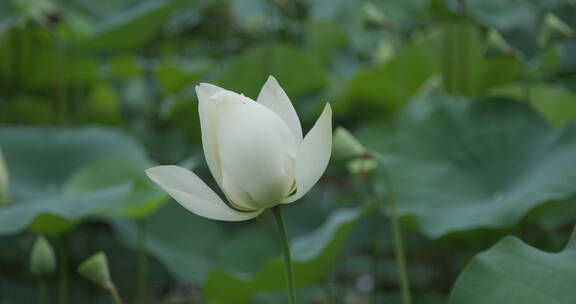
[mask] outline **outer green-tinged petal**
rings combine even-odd
[[[332,146],[332,110],[328,103],[318,120],[306,136],[300,146],[297,153],[296,160],[296,166],[295,175],[297,188],[297,192],[286,200],[285,203],[290,203],[300,198],[311,189],[323,174],[328,164],[330,158]]]
[[[241,207],[254,209],[271,207],[281,202],[288,193],[293,182],[294,177],[292,168],[297,148],[294,137],[285,122],[277,115],[268,108],[245,97],[229,91],[223,91],[212,97],[211,103],[215,107],[214,111],[218,113],[217,141],[223,176],[224,189],[229,197],[233,195],[227,186],[228,181],[243,190],[252,198],[252,202],[247,202],[237,197],[232,198],[233,202]]]
[[[204,83],[202,83],[196,87],[196,91],[198,98],[198,105],[201,128],[202,145],[206,161],[211,172],[217,182],[221,187],[222,178],[221,173],[220,162],[218,158],[216,143],[216,134],[213,126],[217,118],[211,110],[209,103],[210,98],[219,92],[225,90],[215,85]]]
[[[275,113],[288,125],[296,140],[297,144],[301,142],[303,137],[300,122],[297,114],[289,98],[277,81],[273,76],[269,76],[269,77],[258,95],[257,102],[265,106],[270,109]]]
[[[251,212],[240,212],[233,209],[226,205],[215,192],[211,189],[197,176],[189,170],[178,166],[158,166],[146,170],[148,177],[158,184],[174,198],[178,202],[188,210],[198,215],[212,219],[228,221],[240,221],[253,218],[260,214],[263,210],[258,210]]]

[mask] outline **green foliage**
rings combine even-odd
[[[219,83],[221,86],[234,91],[241,92],[250,97],[255,99],[265,81],[269,75],[274,75],[288,95],[294,98],[317,89],[326,83],[326,75],[321,65],[312,57],[300,50],[292,46],[285,44],[272,44],[253,47],[242,54],[234,61],[230,67],[225,70]]]
[[[334,211],[323,225],[312,233],[293,241],[291,245],[296,283],[298,287],[309,286],[319,283],[327,274],[338,254],[339,250],[344,244],[350,231],[366,210],[362,208],[354,208]],[[268,290],[279,290],[284,288],[283,259],[279,256],[268,258],[256,272],[248,275],[238,275],[222,269],[215,269],[208,275],[205,288],[206,296],[210,301],[228,303],[248,303],[257,291]],[[226,292],[222,292],[222,285],[226,286]]]
[[[155,257],[177,277],[188,282],[202,281],[205,275],[209,270],[213,259],[211,255],[218,244],[222,241],[223,237],[221,228],[216,222],[201,218],[190,213],[174,202],[163,207],[146,219],[145,223],[147,236],[146,250],[150,255]],[[132,248],[137,248],[137,225],[133,221],[123,220],[113,220],[111,222],[118,237]]]
[[[452,22],[444,25],[442,29],[443,49],[442,64],[443,62],[442,75],[444,84],[446,91],[453,94],[468,95],[473,92],[470,87],[474,82],[468,78],[478,73],[479,66],[483,56],[484,51],[480,35],[480,28],[469,22]]]
[[[139,184],[138,179],[143,180],[142,170],[152,165],[145,157],[142,148],[126,135],[111,129],[99,128],[87,128],[74,130],[57,128],[7,127],[0,129],[0,144],[4,146],[9,169],[13,172],[10,185],[14,204],[0,210],[0,234],[11,234],[27,228],[49,235],[57,235],[70,229],[82,218],[92,215],[104,213],[138,217],[153,211],[157,206],[166,200],[165,195],[157,192],[147,184]]]
[[[345,46],[347,38],[345,33],[339,23],[322,20],[312,20],[307,26],[306,35],[307,48],[316,56],[318,61],[329,61],[334,51]]]
[[[155,34],[158,34],[162,27],[175,9],[178,7],[176,2],[171,3],[161,2],[145,1],[139,6],[131,10],[115,16],[96,30],[86,41],[82,43],[83,47],[95,50],[120,50],[133,49],[142,46],[151,40]]]
[[[92,159],[105,156],[124,155],[144,156],[144,150],[134,140],[121,132],[112,129],[100,127],[88,127],[77,129],[73,129],[53,127],[0,127],[0,141],[11,175],[10,185],[14,202],[19,201],[39,198],[59,193],[67,180],[75,171]]]
[[[398,212],[415,217],[423,232],[428,236],[436,238],[452,232],[483,228],[507,227],[517,222],[532,209],[551,200],[566,199],[576,193],[576,176],[570,165],[576,161],[576,129],[571,125],[559,130],[552,127],[524,103],[498,99],[469,102],[462,100],[451,100],[446,97],[437,97],[438,100],[424,100],[428,109],[425,113],[419,112],[425,107],[416,105],[403,116],[397,132],[392,140],[390,151],[382,151],[390,155],[391,169],[398,193]]]
[[[95,159],[76,171],[69,179],[64,188],[64,193],[72,195],[79,195],[86,194],[103,189],[128,184],[132,185],[132,189],[129,194],[106,210],[106,215],[136,218],[144,217],[152,213],[162,204],[167,201],[168,197],[165,193],[159,191],[154,188],[149,180],[143,175],[143,171],[155,165],[146,158],[131,156],[120,156],[116,157],[111,157]]]
[[[363,210],[362,205],[387,198],[381,173],[367,151],[382,154],[394,182],[407,245],[409,274],[416,303],[444,303],[460,271],[473,259],[454,287],[450,303],[569,303],[572,298],[574,245],[557,254],[545,253],[561,246],[574,222],[576,144],[575,1],[427,0],[383,1],[305,0],[290,1],[238,0],[228,1],[158,0],[13,0],[0,2],[0,148],[0,243],[0,303],[32,303],[37,297],[27,272],[31,265],[27,255],[34,233],[68,239],[67,258],[75,263],[94,251],[106,250],[120,291],[130,293],[138,262],[135,252],[144,248],[149,258],[150,303],[172,303],[180,300],[217,303],[285,303],[283,268],[277,236],[266,214],[247,223],[222,223],[199,218],[172,201],[144,175],[144,170],[158,164],[183,164],[194,159],[194,171],[217,190],[203,163],[196,86],[205,81],[255,98],[268,76],[274,74],[293,102],[306,132],[326,101],[334,110],[333,125],[347,128],[334,131],[332,165],[310,193],[288,209],[287,221],[295,256],[299,303],[367,302],[400,303],[387,215]],[[104,255],[98,255],[83,267],[102,287],[109,279]],[[103,302],[84,281],[76,283],[70,295],[74,302]],[[519,234],[542,252],[521,242],[508,234]],[[472,257],[504,238],[493,249]],[[383,296],[373,301],[373,293]]]
[[[74,226],[75,222],[83,218],[101,213],[108,209],[112,209],[120,201],[124,200],[131,191],[131,185],[120,185],[86,193],[79,195],[70,195],[64,194],[39,198],[8,205],[0,210],[0,235],[8,235],[18,233],[29,227],[34,231],[49,235],[58,235],[68,230]]]
[[[576,295],[576,291],[572,287],[576,282],[576,230],[563,251],[556,253],[545,252],[526,244],[516,237],[507,237],[488,250],[478,255],[466,268],[457,281],[450,297],[449,304],[485,304],[524,303],[528,304],[551,303],[565,304],[572,303]]]
[[[377,66],[364,69],[358,72],[348,85],[346,95],[348,99],[368,102],[375,107],[381,109],[398,109],[408,101],[424,84],[432,75],[438,71],[439,65],[437,61],[439,44],[437,38],[432,37],[415,41],[397,50],[396,55],[382,64]]]
[[[156,70],[156,76],[160,85],[165,92],[170,93],[178,92],[192,84],[197,83],[200,77],[201,76],[206,73],[207,67],[203,64],[192,64],[184,65],[178,61],[166,62],[159,65]]]
[[[493,94],[527,100],[540,112],[542,116],[555,126],[560,127],[576,119],[576,94],[560,86],[543,83],[536,83],[532,84],[512,84],[507,86],[495,88]]]

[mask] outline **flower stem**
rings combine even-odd
[[[116,286],[112,283],[110,282],[107,287],[107,289],[112,297],[115,304],[123,304],[123,302],[117,290]]]
[[[296,297],[294,279],[294,275],[291,255],[283,215],[280,205],[278,205],[270,209],[274,215],[277,224],[281,242],[283,252],[285,267],[285,277],[287,286],[287,290],[289,298],[289,304],[296,304]]]
[[[380,265],[379,261],[380,255],[380,224],[379,226],[380,219],[377,215],[372,223],[373,237],[373,243],[371,259],[372,265],[372,275],[373,279],[372,298],[372,303],[377,304],[379,303],[378,293],[378,289],[380,285],[380,278],[379,271]],[[373,200],[378,200],[378,197],[371,174],[369,173],[364,173],[361,177],[366,186],[367,191],[369,195],[368,199],[370,204]]]
[[[380,264],[380,225],[377,216],[373,224],[374,236],[374,241],[372,251],[372,274],[373,278],[372,299],[372,303],[376,304],[380,303],[378,293],[380,285],[380,276],[379,272]]]
[[[391,228],[393,234],[393,238],[395,250],[395,255],[398,271],[402,296],[404,304],[412,304],[411,295],[408,277],[405,251],[399,219],[396,210],[396,196],[389,169],[384,161],[383,157],[379,157],[380,163],[383,169],[384,176],[387,195],[390,218]]]
[[[58,304],[68,304],[68,286],[69,282],[68,273],[68,235],[63,235],[59,237],[58,255],[59,261],[58,260],[59,276],[59,295]]]
[[[38,280],[38,294],[37,303],[40,304],[46,304],[47,302],[47,293],[46,282],[44,277],[39,277]]]
[[[146,227],[144,218],[137,221],[138,231],[138,251],[137,274],[136,303],[143,304],[146,302],[146,291],[147,279],[148,265],[146,245]]]

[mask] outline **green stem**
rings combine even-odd
[[[380,231],[379,222],[380,220],[378,216],[375,216],[372,224],[373,236],[373,243],[371,260],[372,264],[372,271],[373,283],[374,285],[372,291],[372,303],[377,304],[379,303],[378,294],[378,288],[380,285],[379,265],[380,251]],[[366,172],[362,177],[362,179],[365,183],[367,187],[367,191],[369,195],[368,199],[370,204],[374,200],[378,198],[374,185],[371,174]]]
[[[20,93],[21,76],[22,54],[22,46],[20,34],[22,33],[15,28],[12,28],[10,31],[11,56],[12,82],[11,90],[12,89],[13,96]]]
[[[64,235],[59,238],[58,254],[59,280],[59,293],[58,304],[68,304],[68,243],[67,236]]]
[[[524,84],[523,89],[523,97],[526,102],[530,103],[531,101],[531,86],[532,80],[531,82],[530,68],[526,65],[528,65],[528,63],[524,63],[523,80]]]
[[[112,283],[110,282],[107,289],[112,297],[115,304],[123,304],[123,302],[117,290],[116,286]]]
[[[380,236],[379,230],[380,231],[378,223],[378,218],[375,218],[374,228],[374,246],[372,249],[372,272],[373,280],[372,299],[372,303],[376,304],[380,303],[378,296],[378,288],[380,285],[380,278],[379,271],[380,265],[379,261],[380,253],[379,255],[380,249],[380,244],[379,240]]]
[[[53,53],[54,57],[53,61],[54,67],[54,76],[53,80],[56,99],[57,109],[57,121],[61,124],[66,124],[68,121],[68,106],[65,94],[66,93],[64,85],[64,50],[63,43],[61,39],[57,28],[53,34],[54,46]]]
[[[395,251],[395,255],[400,283],[401,291],[404,304],[412,304],[407,268],[405,249],[404,247],[400,222],[396,210],[396,196],[389,168],[387,166],[382,156],[380,156],[379,159],[383,170],[387,195],[391,227],[393,238]]]
[[[38,280],[38,296],[37,303],[40,304],[46,304],[47,302],[47,293],[46,282],[44,278],[43,277],[39,277]]]
[[[396,101],[399,105],[406,97],[406,76],[405,71],[406,61],[404,52],[403,47],[403,40],[402,36],[401,31],[395,24],[392,25],[393,45],[398,57],[398,64],[396,70],[396,75],[398,80],[398,84],[395,91],[396,95]]]
[[[141,304],[145,303],[146,299],[147,276],[148,270],[148,263],[146,245],[146,229],[145,220],[141,219],[137,221],[138,231],[138,257],[137,274],[136,303]]]
[[[284,221],[282,210],[280,204],[270,209],[274,215],[277,224],[281,242],[283,252],[285,267],[285,277],[287,286],[287,290],[289,298],[289,304],[296,304],[296,296],[295,289],[293,268],[291,255],[285,226]]]

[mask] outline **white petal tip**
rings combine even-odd
[[[269,75],[266,81],[266,83],[271,82],[278,84],[278,82],[276,78],[272,75]]]
[[[217,86],[207,83],[201,83],[195,86],[196,93],[198,97],[199,100],[205,100],[211,97],[221,91],[223,91],[223,89]]]

